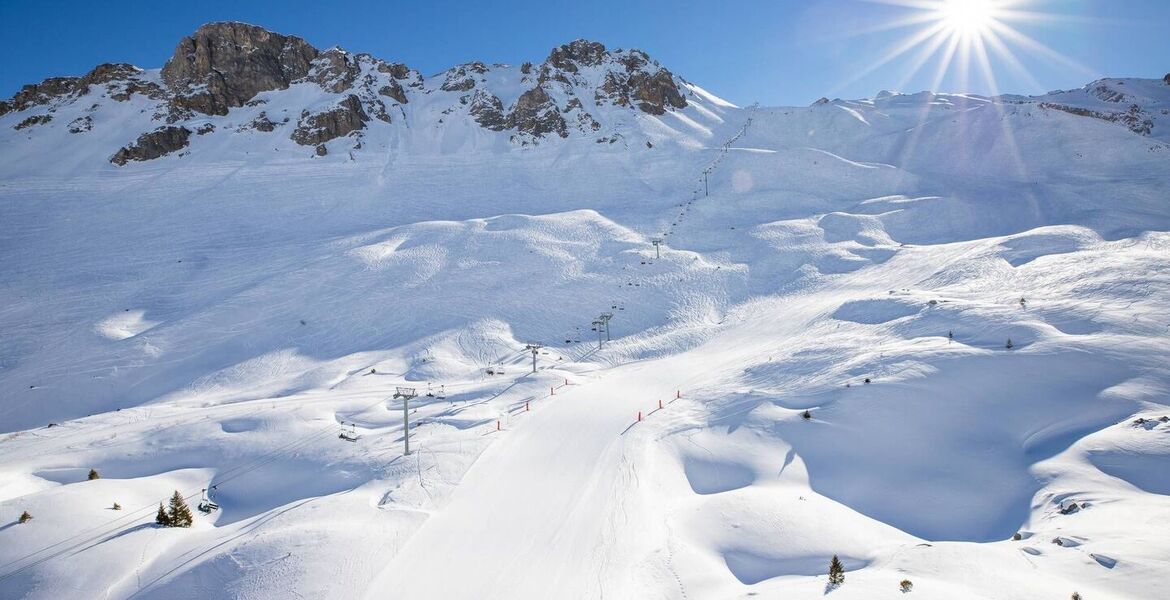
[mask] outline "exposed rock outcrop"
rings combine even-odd
[[[52,121],[52,115],[46,114],[42,114],[40,115],[33,115],[23,120],[13,127],[14,129],[19,130],[33,126],[45,124]]]
[[[552,67],[572,73],[578,72],[578,65],[587,66],[597,66],[607,57],[606,47],[600,43],[579,39],[572,42],[553,49],[545,62]]]
[[[112,163],[121,167],[131,160],[142,161],[154,159],[186,147],[192,132],[184,127],[166,126],[140,136],[135,143],[122,148],[109,160]]]
[[[1131,105],[1127,111],[1121,112],[1105,112],[1048,102],[1041,102],[1039,108],[1056,110],[1079,116],[1094,118],[1109,122],[1118,123],[1126,127],[1133,132],[1145,136],[1151,135],[1155,122],[1136,104]]]
[[[357,96],[352,94],[347,96],[334,108],[324,112],[313,114],[304,113],[290,138],[300,145],[318,145],[362,129],[369,120],[360,100]]]
[[[502,131],[508,127],[508,121],[501,100],[485,90],[477,90],[470,102],[469,113],[480,126],[493,131]]]
[[[652,73],[642,69],[644,55],[639,53],[627,57],[623,63],[627,68],[626,72],[614,71],[607,72],[604,82],[595,95],[595,99],[599,105],[606,99],[620,106],[634,106],[649,114],[662,115],[670,108],[679,109],[686,107],[687,103],[683,93],[675,82],[673,74],[669,70],[660,67]]]
[[[549,133],[555,133],[562,137],[568,137],[567,125],[559,110],[546,91],[542,87],[538,86],[523,93],[517,100],[507,118],[506,124],[508,129],[515,129],[520,133],[541,137]]]
[[[0,102],[0,117],[9,112],[25,110],[34,106],[46,104],[54,100],[76,94],[83,88],[78,77],[56,77],[46,79],[40,84],[26,84],[9,100]]]
[[[476,84],[478,79],[475,75],[481,75],[485,73],[490,69],[482,62],[473,62],[460,65],[448,71],[446,79],[439,89],[446,91],[467,91],[472,89]]]
[[[68,131],[73,134],[83,133],[92,130],[93,124],[92,117],[87,115],[82,117],[79,117],[70,122]]]
[[[338,93],[344,92],[352,87],[360,71],[357,61],[346,52],[338,48],[330,48],[319,55],[312,61],[310,70],[306,77],[306,80],[316,83],[329,92]]]
[[[1164,76],[1163,81],[1166,85],[1170,85],[1170,73],[1169,73]]]
[[[171,100],[176,106],[207,114],[226,115],[229,108],[242,106],[260,92],[287,88],[293,81],[307,76],[319,51],[300,38],[273,33],[256,26],[235,22],[205,24],[192,35],[182,40],[162,70],[163,81],[177,95]]]
[[[269,132],[274,131],[279,124],[270,120],[265,112],[261,112],[249,125],[249,128],[264,132]]]

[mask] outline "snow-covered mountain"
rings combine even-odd
[[[883,92],[868,100],[824,100],[807,107],[733,107],[640,53],[577,40],[519,67],[471,62],[429,77],[390,60],[326,49],[242,23],[216,23],[182,40],[162,70],[103,64],[88,74],[27,86],[0,110],[0,598],[586,598],[897,597],[904,578],[922,598],[1149,598],[1159,596],[1170,555],[1170,330],[1170,80],[1109,79],[1037,97]],[[196,505],[207,488],[218,506],[184,530],[152,526],[156,510],[176,489]],[[824,573],[833,554],[845,563],[846,584],[828,589]],[[409,457],[404,455],[402,387],[412,387]]]
[[[360,150],[366,137],[387,142],[399,151],[417,151],[425,147],[451,153],[466,146],[535,144],[548,137],[583,137],[598,143],[647,143],[646,134],[627,141],[635,114],[661,115],[674,110],[693,118],[706,105],[727,105],[679,79],[640,50],[608,50],[600,43],[578,40],[552,50],[543,63],[514,66],[471,62],[427,78],[404,64],[390,62],[365,54],[353,55],[338,47],[320,51],[299,38],[281,35],[241,22],[207,24],[181,42],[162,70],[146,70],[127,64],[102,64],[84,76],[53,78],[24,88],[10,100],[0,103],[0,115],[17,115],[15,139],[48,139],[47,144],[91,146],[114,164],[219,151],[225,146],[250,147],[308,155]]]

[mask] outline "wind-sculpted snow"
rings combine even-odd
[[[329,140],[323,156],[288,139],[305,110],[318,115],[341,98],[313,81],[292,82],[192,127],[189,149],[117,168],[106,161],[149,121],[154,100],[143,93],[59,105],[51,121],[14,129],[44,103],[0,115],[0,437],[0,598],[354,598],[448,598],[821,597],[829,558],[840,556],[848,575],[832,597],[883,597],[907,577],[926,598],[1157,597],[1167,563],[1165,472],[1170,384],[1170,161],[1160,113],[1170,89],[1135,79],[1037,98],[888,94],[803,108],[737,108],[690,84],[684,106],[658,112],[583,103],[602,131],[519,142],[450,108],[468,79],[509,107],[526,91],[522,67],[465,64],[460,77],[416,78],[402,65],[339,61],[337,51],[312,67],[328,87],[377,72],[390,121],[372,117],[360,137]],[[220,507],[187,530],[152,526],[157,504],[178,488],[196,506],[206,487]],[[1041,103],[1099,111],[1117,87],[1155,121],[1151,131]],[[578,45],[568,81],[601,75],[592,46]],[[414,387],[406,457],[399,387]],[[69,134],[68,124],[87,115],[93,129]],[[159,82],[157,71],[128,71],[143,82]],[[534,374],[528,342],[541,342]],[[549,98],[569,102],[559,83]]]

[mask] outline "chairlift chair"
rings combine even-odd
[[[356,433],[355,426],[351,423],[348,429],[345,428],[343,422],[343,428],[340,434],[339,433],[339,438],[345,441],[355,442],[360,438]]]
[[[214,511],[220,508],[218,504],[212,501],[209,497],[206,487],[202,492],[201,500],[197,507],[199,511],[205,514],[209,514]]]
[[[442,400],[446,399],[445,390],[445,384],[442,384],[438,393],[436,396],[437,399]]]
[[[427,391],[426,396],[434,398],[434,394],[431,390],[431,385],[429,382],[427,385]]]

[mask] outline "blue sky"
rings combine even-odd
[[[917,27],[865,32],[920,11],[866,0],[675,1],[537,1],[459,2],[448,0],[397,2],[350,0],[346,2],[308,1],[95,2],[0,0],[0,96],[9,97],[23,84],[58,75],[80,75],[101,62],[129,62],[145,67],[161,67],[179,39],[206,21],[241,20],[302,37],[320,48],[336,45],[405,63],[427,74],[470,60],[511,63],[542,60],[553,46],[581,37],[598,40],[612,47],[640,47],[681,76],[739,104],[806,105],[821,96],[852,98],[868,97],[883,89],[914,91],[934,87],[935,59],[913,76],[908,75],[920,45],[877,69],[870,68],[886,50],[913,35]],[[1000,91],[1022,93],[1077,87],[1098,76],[1162,77],[1170,68],[1170,0],[1017,0],[1020,9],[1044,14],[1038,19],[1009,25],[1053,50],[1054,54],[1014,45],[1014,54],[1031,77],[1019,74],[1006,60],[993,55],[989,63]],[[945,91],[991,92],[992,88],[982,76],[962,80],[954,68],[937,87]]]

